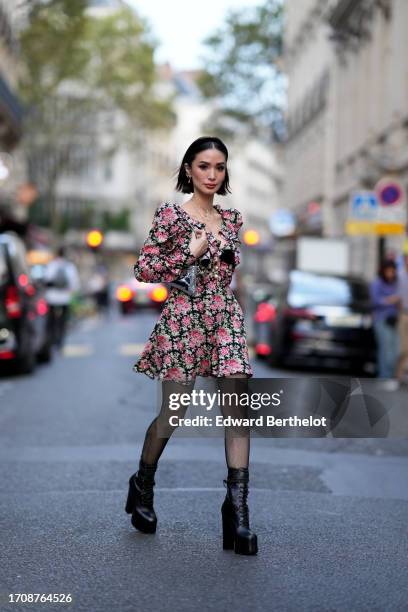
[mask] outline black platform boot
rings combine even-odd
[[[138,472],[132,475],[129,480],[129,490],[125,509],[127,513],[132,514],[131,522],[135,528],[145,533],[155,533],[157,524],[157,518],[153,506],[154,493],[153,488],[155,484],[154,476],[157,468],[157,464],[152,465],[146,464],[140,459]]]
[[[249,477],[248,468],[228,468],[228,479],[223,481],[227,488],[227,493],[221,509],[222,515],[223,539],[223,549],[234,549],[235,553],[249,555],[257,554],[258,550],[257,539],[257,535],[250,530],[249,525],[249,512],[247,502]]]

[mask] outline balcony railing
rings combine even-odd
[[[332,31],[331,38],[335,43],[338,52],[342,52],[347,49],[357,51],[363,43],[371,39],[372,21],[377,10],[381,11],[385,19],[390,19],[391,15],[391,0],[337,0],[327,14],[327,19]]]

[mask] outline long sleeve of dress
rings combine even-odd
[[[156,211],[153,220],[152,226],[139,254],[137,262],[134,266],[134,275],[137,280],[144,282],[170,282],[180,277],[186,268],[196,261],[195,256],[191,254],[189,247],[192,232],[185,231],[185,226],[181,226],[176,214],[166,203],[162,203]]]
[[[241,212],[236,209],[229,209],[231,212],[230,218],[231,226],[233,230],[232,235],[232,239],[234,244],[234,248],[235,266],[236,268],[240,263],[240,246],[242,243],[240,237],[239,232],[243,224],[243,218]]]

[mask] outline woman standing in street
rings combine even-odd
[[[388,389],[393,390],[398,387],[398,382],[395,378],[397,362],[399,351],[398,318],[398,303],[399,303],[397,274],[396,264],[391,260],[386,260],[381,263],[377,278],[371,284],[370,289],[373,312],[374,327],[377,344],[377,355],[378,377],[389,379],[386,384]]]
[[[230,191],[227,165],[228,151],[223,142],[215,137],[201,137],[194,141],[187,150],[179,167],[176,191],[193,194],[191,198],[182,205],[164,202],[156,210],[151,228],[134,269],[135,278],[145,282],[172,282],[185,275],[187,269],[195,263],[197,272],[195,294],[188,294],[173,285],[166,303],[145,347],[133,370],[162,380],[162,402],[160,412],[147,429],[137,472],[130,477],[126,511],[131,514],[133,527],[150,534],[156,531],[157,519],[153,506],[153,495],[154,478],[159,459],[175,427],[169,424],[169,417],[175,414],[182,419],[187,408],[181,407],[175,412],[169,410],[169,398],[172,393],[192,393],[197,376],[216,378],[219,390],[241,392],[247,387],[247,379],[253,375],[249,360],[243,312],[230,287],[233,271],[240,261],[238,232],[243,223],[241,213],[233,208],[224,209],[214,202],[214,194],[225,195]],[[223,547],[241,554],[257,554],[257,537],[249,527],[248,495],[250,436],[249,428],[240,426],[239,431],[225,426],[225,454],[228,471],[226,496],[222,507]],[[245,417],[248,408],[237,403],[233,406],[220,405],[223,416]]]

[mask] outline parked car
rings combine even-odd
[[[19,236],[13,232],[0,233],[0,368],[7,363],[21,373],[29,373],[33,371],[38,360],[45,362],[51,360],[51,347],[47,326],[48,307],[44,297],[44,290],[41,284],[32,275],[27,261],[25,245]]]
[[[168,296],[168,290],[163,284],[157,283],[145,283],[133,278],[117,286],[115,294],[122,314],[128,314],[142,308],[149,307],[161,310]]]
[[[371,309],[368,285],[364,280],[357,278],[313,273],[297,270],[292,270],[286,283],[274,289],[272,296],[258,303],[256,310],[253,316],[255,333],[255,351],[258,356],[266,358],[272,366],[288,365],[338,368],[351,370],[360,374],[371,374],[375,373],[376,355],[376,348],[372,322]]]

